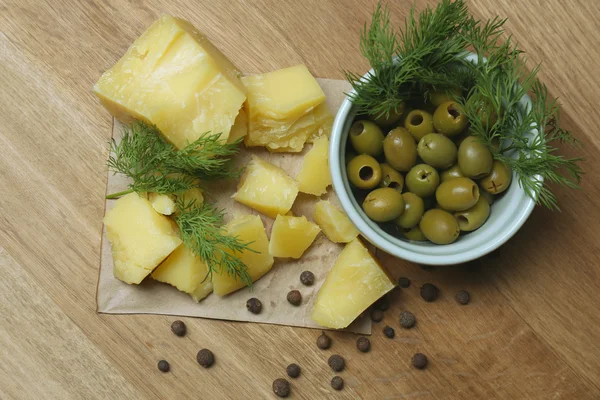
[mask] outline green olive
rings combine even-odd
[[[493,159],[492,154],[486,145],[478,138],[474,136],[469,136],[463,140],[458,150],[458,164],[465,177],[469,177],[474,179],[478,179],[489,174],[491,170]]]
[[[381,181],[379,185],[381,187],[389,187],[394,189],[401,193],[404,185],[404,178],[399,172],[392,168],[389,164],[384,163],[380,165],[382,172],[382,177]]]
[[[375,157],[381,155],[383,148],[383,144],[384,136],[381,130],[374,122],[363,120],[359,120],[354,122],[350,129],[349,136],[352,145],[355,151],[359,154],[366,154]]]
[[[438,244],[449,244],[454,242],[458,237],[460,233],[460,228],[458,222],[454,216],[448,212],[440,209],[431,209],[424,214],[419,225],[420,228],[425,237],[432,242]]]
[[[415,226],[419,223],[422,216],[424,212],[424,200],[415,194],[410,192],[405,192],[402,196],[404,200],[404,212],[395,221],[396,224],[401,227],[406,229],[411,228]]]
[[[402,195],[398,191],[388,187],[384,188],[378,188],[369,193],[362,204],[362,208],[369,218],[377,222],[386,222],[391,221],[399,217],[404,211],[404,201]]]
[[[453,141],[444,135],[435,133],[431,133],[424,136],[418,143],[418,154],[424,162],[436,168],[443,169],[447,168],[456,162],[457,154],[457,148]]]
[[[437,107],[443,103],[454,100],[455,96],[459,96],[462,94],[462,90],[459,88],[452,88],[445,91],[441,90],[432,92],[430,94],[430,103]]]
[[[494,200],[494,195],[488,192],[480,186],[480,198],[484,198],[488,203],[491,206],[493,204]]]
[[[509,186],[511,182],[512,178],[512,173],[509,167],[505,164],[497,160],[494,160],[492,166],[491,172],[480,180],[480,184],[484,190],[492,194],[498,194],[504,192]]]
[[[391,110],[389,114],[380,116],[379,117],[375,116],[369,116],[369,118],[381,127],[385,128],[389,128],[395,126],[397,126],[400,121],[402,121],[402,117],[404,113],[405,109],[405,103],[402,102],[395,110]]]
[[[468,178],[462,177],[449,180],[440,184],[436,191],[436,199],[438,204],[444,209],[448,211],[463,211],[473,206],[478,201],[480,196],[478,185],[472,180]]]
[[[441,182],[444,182],[453,179],[457,178],[464,177],[464,176],[458,165],[459,164],[454,164],[454,165],[447,169],[441,172],[440,175]]]
[[[433,116],[429,113],[423,110],[412,110],[406,117],[404,121],[404,127],[407,129],[417,142],[424,136],[430,133],[434,132],[433,123]]]
[[[373,189],[379,184],[382,178],[382,171],[380,165],[373,157],[366,155],[360,155],[353,158],[347,165],[347,173],[349,181],[356,187],[360,189]]]
[[[480,97],[476,98],[471,96],[467,101],[467,107],[476,107],[477,113],[481,121],[483,128],[487,130],[493,126],[497,122],[498,118],[498,114],[494,108],[490,101],[487,100]]]
[[[452,101],[448,101],[443,103],[437,107],[433,115],[433,125],[437,132],[445,135],[451,137],[458,135],[466,128],[468,120],[467,117],[456,102]]]
[[[408,229],[404,229],[403,234],[404,237],[409,240],[416,241],[426,241],[427,239],[423,233],[418,225]]]
[[[477,229],[482,226],[490,215],[490,205],[486,199],[482,196],[473,207],[466,210],[453,213],[458,222],[461,231],[469,232]]]
[[[440,182],[438,173],[433,166],[425,164],[420,164],[413,167],[406,175],[405,182],[407,189],[411,192],[422,198],[430,196],[434,194]]]
[[[401,172],[405,172],[407,171],[416,164],[417,154],[417,147],[414,139],[410,133],[404,128],[396,128],[390,131],[383,142],[383,149],[385,156],[386,162],[395,169]]]

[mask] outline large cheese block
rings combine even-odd
[[[371,254],[358,238],[347,244],[338,257],[333,267],[319,291],[312,314],[312,319],[321,326],[338,329],[345,328],[372,304],[395,287],[393,280],[387,271]]]
[[[206,132],[220,133],[223,141],[227,139],[238,112],[246,98],[246,90],[240,79],[241,73],[209,40],[186,21],[164,14],[133,43],[124,56],[111,68],[104,73],[94,87],[94,92],[113,116],[126,123],[134,119],[140,119],[156,125],[170,142],[180,149]]]
[[[312,148],[304,157],[301,169],[296,178],[300,192],[306,193],[318,196],[327,193],[327,187],[333,183],[329,169],[328,155],[329,149],[329,140],[327,136],[322,136],[315,141]]]
[[[114,267],[114,276],[123,281],[130,284],[138,284],[156,268],[162,261],[182,243],[181,239],[177,236],[175,224],[167,217],[155,211],[150,201],[134,192],[118,199],[113,208],[107,211],[104,220],[108,240],[111,244]]]
[[[246,265],[247,271],[253,282],[257,280],[270,270],[273,265],[274,261],[273,257],[269,254],[269,243],[264,226],[259,215],[241,215],[236,217],[225,226],[227,233],[232,236],[236,237],[243,242],[249,243],[249,249],[242,252],[233,254],[230,250],[225,249],[228,253],[236,256]],[[214,272],[212,280],[215,295],[223,296],[233,292],[245,286],[245,283],[234,276],[230,275],[225,271]]]
[[[307,220],[305,216],[295,217],[297,216],[290,216],[278,215],[276,218],[271,230],[271,235],[269,249],[270,254],[275,257],[299,259],[313,242],[321,230],[316,224]]]

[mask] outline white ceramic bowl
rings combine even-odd
[[[529,197],[519,185],[514,172],[512,182],[508,190],[492,205],[490,217],[482,227],[475,231],[460,237],[456,242],[446,245],[437,245],[427,242],[415,242],[396,237],[386,232],[368,218],[355,198],[347,178],[345,152],[349,129],[356,114],[351,102],[347,96],[339,110],[334,121],[330,140],[329,159],[334,189],[345,212],[364,237],[375,246],[388,253],[402,259],[421,264],[432,265],[449,265],[463,263],[479,258],[501,246],[519,230],[534,209],[535,201]],[[531,105],[531,100],[526,96],[522,101],[523,106]],[[366,79],[372,71],[362,78]],[[532,136],[538,133],[532,130]]]

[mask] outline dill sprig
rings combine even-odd
[[[186,201],[184,197],[179,197],[176,202],[177,213],[173,217],[178,226],[181,238],[186,246],[205,262],[208,267],[207,279],[214,273],[225,274],[237,278],[248,286],[252,286],[252,279],[248,272],[247,266],[237,256],[244,251],[256,252],[249,246],[253,243],[242,242],[238,237],[229,235],[223,226],[224,212],[213,204],[204,202],[198,206],[194,200]]]

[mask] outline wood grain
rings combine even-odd
[[[396,293],[396,299],[384,322],[374,326],[371,353],[357,353],[354,335],[336,333],[332,350],[320,351],[313,346],[317,334],[311,330],[186,318],[190,335],[178,339],[168,331],[172,318],[159,316],[111,316],[95,314],[95,295],[106,176],[104,167],[111,120],[89,90],[101,73],[122,55],[129,44],[162,12],[183,16],[203,30],[243,71],[258,72],[304,62],[317,77],[342,78],[342,68],[365,72],[368,66],[358,53],[358,33],[376,1],[341,0],[171,1],[66,1],[4,0],[0,2],[0,174],[0,314],[0,399],[182,398],[243,399],[272,398],[271,381],[285,374],[285,365],[296,361],[303,367],[303,376],[292,382],[293,398],[314,399],[596,399],[600,394],[600,245],[598,239],[600,168],[595,158],[600,149],[600,115],[595,111],[600,84],[597,68],[600,59],[596,33],[600,30],[600,2],[585,0],[558,1],[471,0],[470,8],[477,17],[509,16],[508,28],[529,55],[531,64],[544,62],[542,76],[552,93],[564,101],[563,126],[575,132],[584,144],[586,174],[582,191],[558,191],[562,214],[538,209],[514,239],[490,256],[464,266],[424,270],[406,262],[394,261],[394,274],[411,277],[414,285]],[[347,358],[346,389],[332,394],[327,357],[335,352]],[[418,296],[418,285],[428,281],[440,286],[443,295],[436,303],[424,303]],[[195,353],[202,347],[212,348],[218,358],[215,367],[205,371],[195,363]],[[398,327],[398,313],[407,308],[418,317],[417,328],[405,332]],[[430,368],[419,372],[409,367],[410,357],[419,350],[430,357]],[[461,308],[451,298],[462,287],[472,291],[473,304]],[[396,22],[406,16],[412,0],[391,1]],[[155,367],[159,358],[169,359],[172,373],[162,375]],[[397,337],[390,341],[379,332],[384,323],[396,328]],[[418,8],[435,1],[416,0]]]

